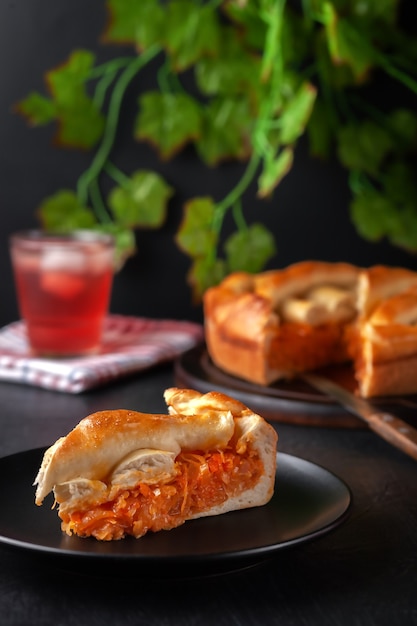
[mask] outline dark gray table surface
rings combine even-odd
[[[366,430],[321,428],[277,423],[280,451],[307,459],[328,469],[348,484],[353,496],[350,516],[337,528],[320,538],[279,552],[271,559],[251,568],[218,576],[143,582],[134,576],[96,575],[89,572],[68,572],[22,550],[0,544],[0,625],[36,626],[179,625],[243,625],[324,626],[328,625],[369,626],[417,624],[417,463]],[[78,396],[74,396],[13,384],[0,383],[0,456],[48,445],[67,432],[85,415],[100,409],[129,408],[149,412],[165,412],[162,390],[175,383],[172,366],[168,365]],[[1,482],[11,478],[0,475]]]

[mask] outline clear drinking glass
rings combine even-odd
[[[60,356],[83,355],[97,352],[100,346],[104,319],[108,311],[114,271],[114,240],[112,236],[91,231],[75,231],[69,234],[51,234],[36,230],[15,233],[10,236],[10,249],[20,315],[26,321],[29,342],[33,353],[42,356]]]

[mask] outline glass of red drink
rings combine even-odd
[[[97,353],[101,343],[103,323],[108,310],[114,270],[114,239],[109,235],[80,230],[69,234],[51,234],[40,231],[24,231],[10,236],[10,250],[20,313],[26,323],[29,343],[33,353],[42,356],[71,356]]]

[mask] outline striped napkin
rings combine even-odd
[[[160,363],[171,360],[203,341],[203,327],[197,323],[173,320],[158,320],[109,314],[105,322],[102,346],[100,353],[90,356],[56,359],[35,357],[30,354],[24,321],[13,322],[0,330],[0,380],[27,384],[57,391],[77,394],[128,374],[142,371]]]

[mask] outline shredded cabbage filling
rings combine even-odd
[[[230,449],[212,451],[207,453],[195,452],[181,453],[176,460],[176,476],[167,482],[149,485],[141,483],[130,489],[121,488],[116,490],[109,484],[108,489],[108,500],[90,507],[86,510],[78,510],[59,512],[62,522],[62,528],[69,536],[73,533],[83,537],[92,536],[100,540],[110,540],[121,539],[128,534],[138,538],[150,531],[166,530],[179,526],[192,516],[222,504],[230,497],[237,496],[257,484],[262,472],[262,463],[257,454],[248,447],[244,456]]]

